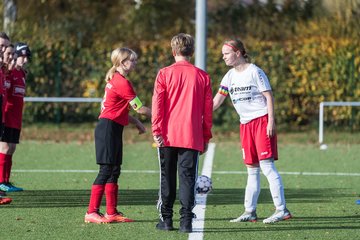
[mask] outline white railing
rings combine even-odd
[[[102,98],[90,98],[72,97],[25,97],[24,100],[26,102],[88,102],[86,103],[95,102],[101,102],[102,100]]]
[[[360,106],[360,102],[322,102],[320,103],[319,112],[319,139],[320,149],[326,149],[327,147],[325,143],[324,145],[324,107],[327,106]],[[90,98],[70,97],[26,97],[23,99],[27,102],[59,102],[57,103],[64,102],[88,102],[86,103],[95,102],[101,102],[103,98]]]
[[[324,143],[324,107],[327,106],[360,106],[360,102],[322,102],[320,103],[319,114],[319,137],[320,149],[324,150],[327,149],[327,145],[325,144]]]

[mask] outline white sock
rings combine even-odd
[[[264,160],[260,161],[260,167],[263,173],[266,177],[269,183],[270,189],[270,190],[274,204],[276,208],[276,210],[284,210],[286,207],[285,199],[284,194],[284,189],[281,177],[278,172],[276,168],[273,160],[272,159],[270,160]]]
[[[259,167],[255,167],[253,168],[249,167],[247,168],[248,176],[247,183],[245,191],[245,196],[244,203],[245,211],[250,212],[252,212],[256,210],[258,198],[260,193],[260,169]]]

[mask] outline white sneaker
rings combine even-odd
[[[274,214],[268,218],[264,219],[263,222],[263,223],[268,224],[274,223],[292,218],[292,216],[288,209],[285,208],[284,210],[276,210]]]
[[[247,212],[245,211],[241,216],[235,219],[230,220],[230,222],[256,222],[257,220],[257,216],[256,211],[251,212]]]

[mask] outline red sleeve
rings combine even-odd
[[[124,99],[128,101],[130,101],[136,97],[136,94],[132,85],[131,82],[126,79],[121,80],[123,81],[116,81],[117,85],[116,86],[117,93]]]
[[[205,88],[205,100],[204,104],[205,104],[204,108],[203,123],[203,131],[204,143],[208,143],[209,141],[212,137],[211,129],[212,127],[212,122],[213,106],[213,102],[211,84],[210,78],[211,77],[207,76],[207,84]]]
[[[155,81],[154,90],[152,100],[152,132],[154,136],[157,135],[162,135],[162,126],[164,118],[164,102],[165,92],[164,77],[162,73],[162,71],[159,71]]]

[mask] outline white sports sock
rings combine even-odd
[[[247,167],[248,176],[247,183],[245,191],[245,196],[244,203],[245,211],[250,212],[252,212],[256,210],[258,198],[260,193],[260,168],[258,167],[250,168],[252,167]]]
[[[275,166],[273,159],[269,159],[271,160],[264,160],[260,161],[260,167],[263,173],[266,177],[269,183],[270,189],[270,190],[274,204],[276,208],[276,210],[284,210],[286,206],[284,194],[284,189],[281,176],[279,174]]]

